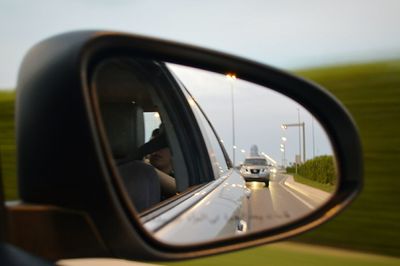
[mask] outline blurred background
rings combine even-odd
[[[317,229],[283,243],[270,245],[213,257],[169,264],[200,265],[220,265],[225,262],[234,265],[338,265],[400,265],[400,187],[399,171],[400,151],[400,2],[395,0],[357,0],[328,2],[315,0],[295,1],[137,1],[119,0],[115,1],[43,0],[32,1],[4,0],[0,2],[0,32],[1,36],[0,63],[0,145],[1,169],[7,200],[18,199],[15,159],[14,101],[18,69],[24,55],[31,46],[44,38],[66,31],[88,29],[107,29],[159,37],[207,47],[238,55],[290,71],[325,87],[341,101],[350,112],[359,128],[364,152],[365,182],[363,191],[351,206],[340,215]]]

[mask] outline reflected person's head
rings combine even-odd
[[[155,151],[151,153],[150,154],[149,159],[151,164],[159,170],[164,172],[165,173],[169,174],[173,172],[172,162],[172,158],[170,150],[168,146],[167,147],[166,139],[164,134],[162,134],[160,129],[156,129],[152,131],[151,141],[157,140],[163,142],[164,145]]]

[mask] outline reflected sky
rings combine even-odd
[[[233,87],[234,93],[236,149],[236,164],[242,162],[244,158],[249,156],[251,145],[257,145],[259,152],[264,152],[274,159],[279,164],[283,164],[285,158],[287,163],[295,161],[295,154],[299,154],[299,127],[290,127],[285,130],[280,126],[284,123],[298,123],[298,114],[300,114],[300,122],[305,122],[306,148],[306,160],[314,156],[332,154],[330,143],[324,131],[319,124],[307,110],[289,98],[271,90],[263,87],[240,79],[232,80],[223,75],[179,65],[168,64],[169,68],[176,74],[204,110],[224,142],[225,147],[232,158],[232,110],[231,91]],[[281,150],[282,143],[285,147],[285,156]],[[286,137],[286,142],[282,141],[282,137]]]

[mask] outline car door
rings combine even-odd
[[[168,203],[174,207],[165,206],[167,211],[151,211],[142,216],[146,228],[151,232],[155,233],[155,238],[176,244],[180,244],[198,242],[227,237],[246,232],[247,228],[247,216],[246,209],[248,197],[250,192],[246,187],[244,179],[240,175],[237,170],[230,166],[231,162],[215,130],[203,111],[196,101],[176,75],[172,72],[170,72],[179,85],[189,104],[198,124],[206,146],[211,166],[213,170],[213,180],[209,181],[193,191],[182,200],[178,198],[179,204]]]

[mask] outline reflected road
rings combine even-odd
[[[319,206],[323,204],[323,201],[318,202],[291,188],[285,185],[285,181],[290,176],[283,174],[277,173],[276,176],[272,177],[270,182],[269,187],[265,187],[263,183],[253,182],[246,183],[246,186],[251,189],[252,193],[246,208],[248,217],[248,231],[254,231],[274,227],[294,220],[310,213]]]

